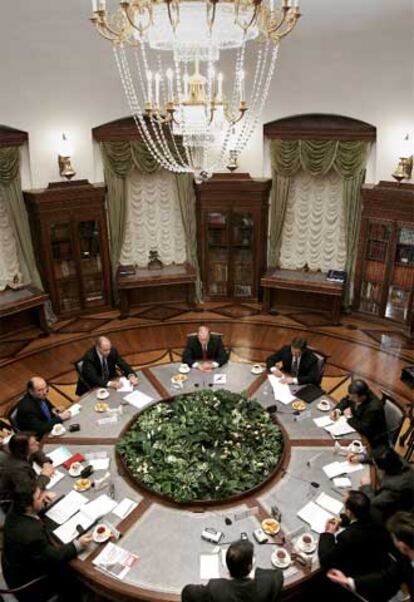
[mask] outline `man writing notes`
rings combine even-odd
[[[301,337],[295,337],[289,345],[284,346],[274,354],[268,357],[266,361],[267,369],[275,375],[282,378],[281,382],[287,384],[318,384],[318,377],[319,375],[317,357],[307,347],[307,340]]]
[[[187,343],[183,355],[182,361],[191,367],[196,368],[204,372],[208,372],[224,364],[228,361],[228,356],[224,348],[221,337],[218,335],[211,334],[207,326],[203,325],[198,328],[197,335],[192,335],[188,336]]]
[[[135,372],[119,354],[115,347],[113,347],[110,341],[107,337],[102,336],[97,339],[96,345],[89,350],[87,352],[82,359],[81,375],[77,384],[76,394],[79,396],[96,387],[111,387],[116,389],[120,387],[117,375],[117,368],[125,375],[134,386],[138,384],[138,379]]]
[[[388,446],[388,439],[384,408],[381,402],[369,388],[365,381],[359,379],[353,381],[349,386],[348,391],[348,395],[341,400],[335,407],[331,414],[331,419],[336,420],[343,414],[347,419],[348,423],[361,435],[365,437],[372,449],[380,445]]]
[[[71,416],[70,410],[58,411],[47,398],[49,389],[47,383],[43,378],[35,376],[30,379],[27,385],[27,392],[17,405],[16,420],[17,426],[19,430],[35,433],[37,437],[41,437],[52,430],[55,425],[69,419]]]

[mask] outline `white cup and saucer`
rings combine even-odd
[[[65,428],[61,423],[56,423],[58,424],[55,424],[51,432],[51,435],[54,436],[61,436],[65,434],[66,433],[66,429]]]
[[[281,547],[277,547],[273,552],[271,556],[271,561],[274,566],[278,568],[284,569],[289,567],[291,563],[291,557],[288,551]]]
[[[108,526],[103,523],[96,525],[95,530],[94,528],[92,536],[93,540],[97,543],[103,543],[105,542],[111,537],[112,533]]]
[[[354,440],[349,444],[348,449],[348,451],[352,453],[357,454],[361,453],[364,451],[364,447],[361,441],[359,440]]]
[[[188,364],[184,363],[180,364],[180,365],[178,369],[178,372],[182,374],[186,374],[190,372],[191,369],[190,368]]]
[[[311,533],[304,533],[297,539],[296,546],[299,551],[308,554],[310,554],[314,552],[316,548],[316,541]]]
[[[108,390],[105,388],[99,388],[97,391],[96,395],[97,399],[102,400],[104,400],[108,398],[110,394]]]
[[[254,364],[251,369],[252,374],[258,375],[262,374],[265,370],[265,368],[260,364]]]
[[[326,412],[331,410],[331,404],[329,400],[325,399],[321,399],[317,405],[317,409],[321,411]]]

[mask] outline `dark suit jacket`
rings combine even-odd
[[[384,524],[396,511],[411,511],[414,506],[414,467],[404,460],[402,470],[398,474],[392,475],[384,475],[379,483],[379,486],[375,492],[370,485],[359,487],[371,500],[371,512],[377,523]]]
[[[376,601],[389,600],[400,588],[403,583],[408,587],[412,602],[414,599],[414,570],[409,560],[406,556],[402,556],[396,549],[390,556],[390,564],[384,569],[356,577],[355,582],[356,592],[367,599]]]
[[[318,384],[318,379],[319,375],[318,370],[318,365],[316,356],[309,350],[305,349],[301,356],[298,373],[298,384]],[[270,370],[276,363],[281,362],[283,363],[283,371],[289,373],[291,372],[292,366],[292,354],[290,345],[286,345],[274,354],[268,357],[266,361],[267,369]]]
[[[381,445],[388,446],[388,439],[384,408],[382,402],[369,390],[367,398],[365,401],[358,405],[353,402],[347,397],[343,398],[335,407],[343,412],[346,408],[350,407],[352,411],[352,418],[348,419],[348,423],[360,434],[365,436],[372,448]]]
[[[330,533],[322,533],[319,540],[318,549],[320,564],[326,570],[333,568],[339,569],[347,576],[354,577],[387,567],[389,563],[389,552],[393,547],[390,537],[385,528],[377,525],[372,521],[365,523],[355,521],[336,536]]]
[[[225,350],[220,336],[211,334],[207,346],[207,360],[216,361],[220,366],[224,364],[228,361],[228,356]],[[194,363],[203,359],[203,354],[202,347],[196,335],[192,335],[187,338],[187,343],[183,354],[182,361],[191,367]]]
[[[2,562],[4,577],[9,587],[18,587],[42,575],[48,575],[48,579],[40,584],[36,592],[32,591],[24,596],[19,596],[19,600],[36,601],[46,600],[48,595],[53,588],[48,580],[53,578],[57,581],[59,572],[68,561],[76,557],[77,553],[75,545],[71,543],[57,547],[49,542],[45,528],[41,520],[34,517],[16,513],[12,511],[6,517],[4,528],[4,540]]]
[[[52,430],[55,424],[63,422],[59,416],[53,415],[53,405],[46,399],[52,417],[49,421],[42,411],[40,405],[40,400],[36,398],[29,393],[27,393],[19,402],[17,407],[16,420],[18,429],[22,431],[33,432],[39,437],[41,437]]]
[[[280,570],[264,569],[257,568],[254,579],[247,578],[243,579],[213,579],[209,581],[207,585],[189,585],[185,587],[182,593],[182,602],[275,602],[283,585],[283,574]]]
[[[13,492],[18,484],[25,480],[31,482],[36,482],[39,487],[45,489],[51,479],[43,475],[38,476],[32,466],[32,462],[37,462],[41,467],[48,458],[40,451],[40,455],[34,454],[27,460],[17,458],[11,454],[7,454],[2,465],[0,484],[0,500],[11,500]]]
[[[119,354],[116,348],[112,347],[107,359],[107,363],[109,375],[108,380],[104,380],[102,373],[102,365],[95,346],[87,351],[82,359],[83,363],[81,377],[78,381],[77,385],[76,394],[79,396],[96,387],[105,387],[108,381],[117,377],[117,367],[126,376],[136,373]]]

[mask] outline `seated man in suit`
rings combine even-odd
[[[259,569],[253,570],[253,544],[249,541],[240,540],[231,544],[227,550],[226,562],[231,578],[211,579],[207,585],[187,585],[182,592],[182,602],[275,602],[283,585],[283,573],[278,569]]]
[[[117,375],[117,368],[127,377],[134,386],[138,384],[138,379],[135,372],[119,354],[116,348],[112,346],[111,341],[106,337],[102,336],[97,339],[95,346],[88,350],[82,359],[83,364],[81,371],[81,376],[78,380],[76,394],[79,396],[96,387],[111,387],[116,389],[120,387]]]
[[[218,335],[211,334],[207,326],[203,325],[198,328],[197,335],[189,336],[187,342],[185,349],[183,353],[182,361],[192,367],[207,372],[224,364],[228,361],[228,356],[224,348],[221,337]]]
[[[348,576],[338,569],[331,569],[328,573],[328,578],[332,581],[351,591],[355,592],[364,598],[375,600],[389,599],[396,594],[402,585],[408,589],[412,600],[414,600],[414,512],[398,512],[389,519],[386,526],[391,535],[397,551],[391,553],[390,563],[387,568],[358,576],[354,578]]]
[[[45,526],[38,515],[45,508],[45,493],[31,481],[24,479],[14,493],[13,505],[5,520],[2,565],[4,577],[9,587],[14,588],[21,586],[45,574],[46,578],[26,591],[15,595],[20,602],[45,602],[55,593],[60,592],[59,600],[70,602],[81,599],[75,583],[70,577],[66,568],[67,563],[88,546],[92,538],[90,534],[83,535],[73,542],[59,546],[52,544],[49,540]]]
[[[290,344],[283,347],[274,354],[268,357],[266,361],[267,369],[278,377],[283,377],[281,382],[288,384],[318,384],[319,374],[317,358],[311,351],[307,349],[307,340],[301,337],[295,337]]]
[[[17,405],[16,420],[17,426],[19,430],[34,433],[40,438],[53,429],[54,425],[63,422],[71,417],[70,410],[64,410],[60,411],[54,407],[47,398],[48,390],[48,386],[43,378],[35,376],[28,381],[27,388],[27,392]]]
[[[366,438],[372,448],[379,446],[388,446],[388,437],[385,416],[384,407],[382,403],[369,388],[365,381],[359,379],[353,381],[349,386],[348,391],[348,395],[341,400],[335,407],[331,414],[331,420],[337,420],[342,413],[348,420],[348,422],[358,433]]]
[[[354,578],[372,571],[387,568],[390,562],[389,553],[392,546],[389,535],[385,529],[375,524],[370,515],[370,500],[364,493],[351,489],[345,501],[345,510],[341,521],[337,519],[332,519],[327,522],[325,532],[320,535],[318,550],[319,559],[321,566],[325,571],[335,567]],[[384,599],[368,599],[372,602],[380,602]],[[340,526],[346,527],[337,534]]]

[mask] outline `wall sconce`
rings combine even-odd
[[[60,150],[58,157],[59,172],[61,177],[65,177],[68,181],[77,174],[76,173],[71,164],[71,151],[67,137],[63,132]]]
[[[399,158],[399,162],[395,170],[392,175],[393,178],[397,180],[398,183],[405,179],[409,180],[411,178],[413,167],[413,155],[409,153],[408,146],[409,136],[407,133],[404,139],[404,151],[402,152],[405,156]]]

